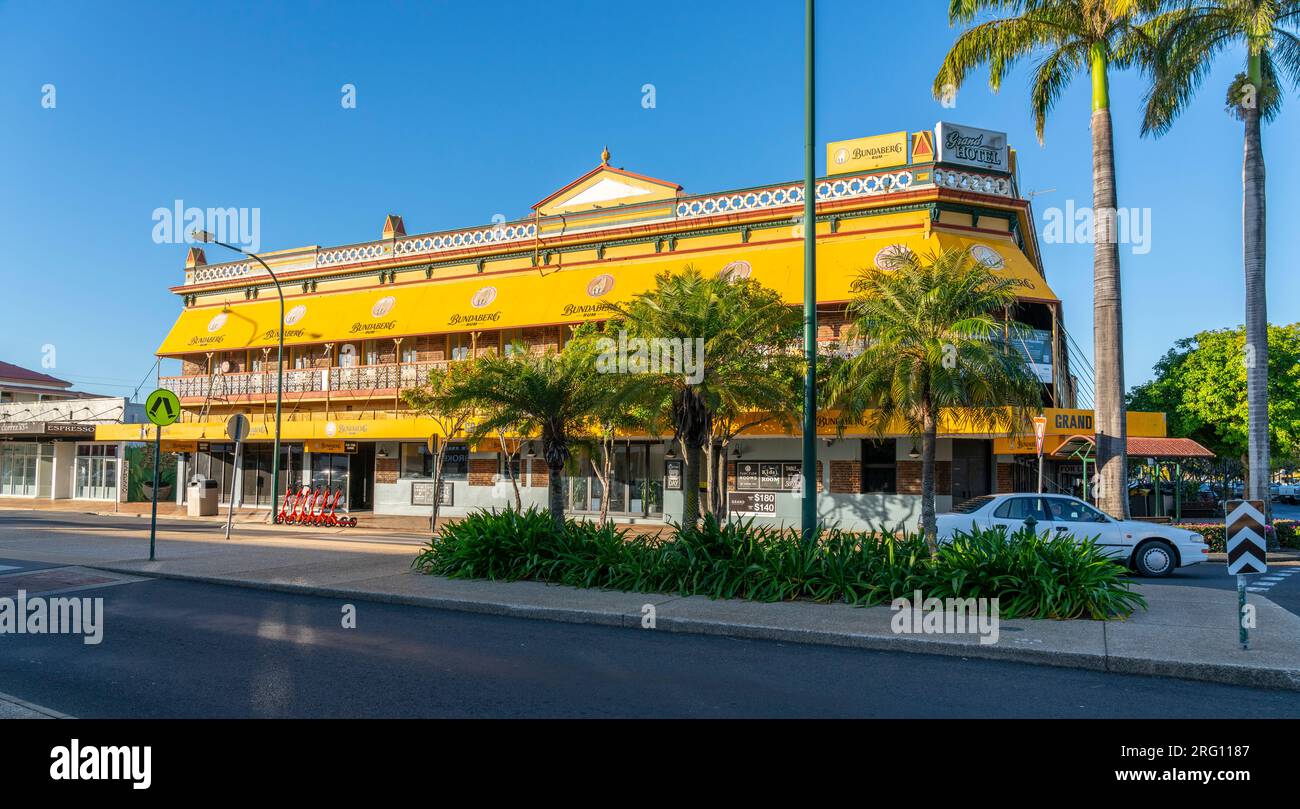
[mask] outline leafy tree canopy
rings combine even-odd
[[[1129,409],[1166,412],[1170,435],[1192,438],[1222,456],[1236,459],[1247,453],[1247,355],[1243,328],[1203,331],[1191,337],[1178,340],[1156,365],[1154,380],[1134,388],[1127,397]],[[1286,326],[1269,326],[1268,369],[1270,440],[1275,463],[1300,458],[1300,323]]]

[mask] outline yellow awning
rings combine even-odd
[[[435,419],[406,414],[402,418],[315,420],[285,420],[281,426],[282,441],[327,440],[362,440],[423,439],[443,433]],[[204,441],[227,442],[226,421],[222,420],[179,422],[162,428],[163,441]],[[153,441],[156,428],[151,424],[102,424],[96,426],[95,441]],[[274,434],[274,417],[254,414],[249,417],[251,422],[247,441],[272,441]]]
[[[776,290],[794,306],[803,302],[803,246],[797,238],[778,242],[657,256],[652,259],[614,259],[456,279],[396,283],[365,290],[286,296],[285,343],[291,345],[401,337],[426,334],[572,323],[606,317],[599,305],[604,300],[623,301],[652,287],[656,275],[693,265],[707,275],[725,271],[749,276]],[[818,247],[818,301],[848,301],[852,281],[883,252],[904,246],[923,256],[947,248],[972,247],[995,273],[1017,279],[1027,300],[1056,301],[1056,296],[1010,237],[961,235],[935,230],[928,239],[919,230],[902,235],[854,234],[821,237]],[[157,352],[162,356],[276,346],[278,338],[278,300],[264,298],[255,302],[195,307],[183,311]]]

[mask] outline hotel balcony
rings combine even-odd
[[[283,394],[317,398],[328,394],[362,398],[377,395],[394,395],[401,389],[418,387],[426,383],[430,370],[447,368],[448,361],[326,368],[286,369],[283,374]],[[160,378],[160,387],[171,390],[183,401],[259,401],[276,393],[277,375],[275,370],[221,373],[209,375],[174,376]]]

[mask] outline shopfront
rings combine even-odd
[[[42,456],[52,457],[52,445],[23,442],[6,442],[0,445],[0,496],[15,497],[36,497],[38,493],[38,470]]]
[[[74,468],[74,481],[73,498],[91,500],[112,500],[117,498],[118,472],[118,446],[114,444],[84,443],[77,445]]]
[[[78,442],[78,438],[94,438],[96,426],[92,423],[44,421],[0,422],[0,497],[115,499],[118,480],[116,460],[119,445],[112,443],[103,445]],[[93,450],[103,459],[94,470],[82,463],[79,453]],[[81,474],[84,467],[87,474],[83,485]]]
[[[663,497],[665,466],[665,446],[663,442],[618,441],[614,446],[608,485],[603,484],[592,468],[590,452],[579,453],[578,472],[565,480],[568,508],[575,512],[596,514],[605,509],[609,515],[649,518],[662,518],[664,506]],[[594,461],[602,463],[598,453]]]

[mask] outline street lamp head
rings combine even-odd
[[[195,241],[205,243],[210,243],[214,241],[214,237],[207,231],[199,229],[191,230],[190,237]]]

